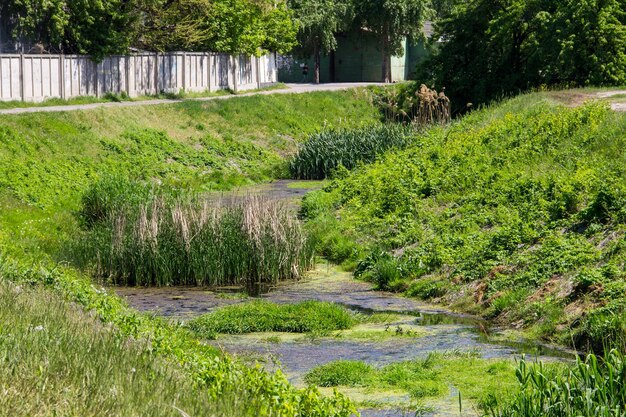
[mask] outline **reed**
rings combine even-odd
[[[576,365],[562,370],[547,367],[541,363],[529,365],[524,361],[520,361],[516,374],[520,388],[519,393],[503,402],[492,398],[485,407],[491,417],[529,417],[533,416],[560,417],[581,416],[592,417],[610,417],[626,415],[626,359],[623,353],[613,349],[601,359],[591,353],[584,360],[578,359]]]
[[[77,258],[82,265],[92,269],[97,276],[117,285],[204,285],[208,286],[243,285],[256,292],[261,285],[297,278],[312,265],[313,251],[299,221],[284,203],[256,196],[247,196],[231,200],[185,197],[157,193],[143,202],[115,206],[105,214],[101,214],[102,219],[87,230],[77,249]]]
[[[398,88],[381,90],[374,93],[374,102],[384,116],[386,120],[421,126],[426,126],[436,124],[448,124],[451,120],[451,104],[450,100],[443,91],[439,92],[422,84],[418,87],[416,83],[408,83]]]
[[[323,179],[329,177],[340,165],[349,170],[355,167],[360,163],[365,163],[374,161],[378,155],[392,148],[402,149],[414,142],[415,136],[414,131],[411,127],[393,124],[386,124],[382,125],[374,125],[351,129],[342,128],[338,129],[326,129],[311,135],[304,143],[299,146],[297,153],[290,163],[290,169],[292,177],[298,179]]]

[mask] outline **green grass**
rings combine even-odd
[[[119,338],[120,355],[147,357],[154,357],[156,362],[169,366],[169,375],[182,368],[182,380],[189,378],[210,404],[208,409],[203,408],[199,414],[204,415],[212,411],[245,416],[270,416],[349,417],[354,410],[350,402],[342,395],[323,396],[313,387],[302,390],[294,389],[281,373],[269,374],[258,366],[250,366],[234,361],[178,325],[152,315],[142,314],[128,307],[116,296],[94,286],[90,278],[80,274],[74,269],[46,262],[23,259],[19,261],[0,254],[0,283],[12,282],[9,288],[20,287],[34,298],[26,297],[27,302],[51,314],[45,307],[46,297],[36,297],[37,292],[30,292],[29,286],[42,286],[70,304],[74,308],[83,308]],[[82,326],[69,327],[63,339],[50,343],[43,332],[41,341],[50,344],[42,347],[22,365],[26,367],[39,361],[39,365],[35,370],[39,389],[49,381],[37,378],[46,370],[46,361],[51,362],[48,353],[60,354],[54,343],[61,349],[70,336],[75,340],[91,339],[94,329]],[[87,389],[100,381],[87,381],[94,376],[77,369],[65,370],[67,376],[81,376],[85,382],[73,393],[65,393],[63,387],[47,385],[51,399],[74,395],[89,399],[91,392]],[[2,324],[1,350],[5,334],[11,334],[7,342],[32,337],[32,327],[16,327],[12,323],[25,323],[19,314],[0,315],[8,322]],[[113,366],[116,360],[110,354],[95,348],[90,351],[95,357],[89,359],[94,365]],[[33,386],[28,374],[10,374],[12,386]],[[116,399],[121,405],[137,403],[133,397],[137,391],[120,391],[119,398],[128,395],[128,399]],[[24,409],[43,409],[36,396],[18,405]],[[61,361],[71,367],[75,358],[64,356],[60,358],[53,357],[55,364]],[[167,392],[175,391],[180,387],[175,381],[166,379],[160,383],[171,385]],[[111,371],[111,378],[129,371],[126,367]],[[15,347],[11,342],[8,346],[9,354],[2,361],[11,360]],[[52,324],[40,315],[44,327]],[[80,408],[89,405],[69,404],[68,407]],[[16,294],[10,294],[6,302],[11,303]],[[199,397],[194,403],[200,407],[203,402]],[[73,351],[85,353],[76,345]],[[149,410],[151,405],[145,404],[142,409]],[[122,412],[110,415],[128,415]],[[16,394],[12,393],[10,398],[14,400]],[[10,366],[23,366],[19,363]]]
[[[113,415],[126,416],[181,416],[175,406],[191,415],[209,414],[226,416],[243,412],[229,398],[219,403],[210,400],[203,390],[183,369],[146,349],[146,342],[133,342],[114,328],[104,325],[76,305],[41,287],[19,286],[0,280],[0,393],[0,414],[9,416],[47,416],[54,415],[77,416]]]
[[[347,417],[353,410],[349,402],[340,396],[323,397],[314,389],[296,390],[279,374],[274,375],[232,360],[179,327],[129,309],[116,297],[93,285],[93,279],[67,263],[66,246],[81,233],[78,212],[81,207],[81,198],[93,183],[107,175],[169,186],[199,193],[272,179],[287,172],[283,157],[294,149],[296,141],[315,131],[322,125],[358,125],[364,120],[375,121],[379,117],[363,91],[349,92],[235,98],[223,101],[191,101],[175,104],[126,108],[103,108],[87,111],[0,116],[0,281],[8,280],[22,286],[43,285],[57,296],[84,309],[125,338],[118,356],[132,357],[135,352],[151,352],[164,375],[175,375],[182,369],[181,381],[188,377],[201,393],[192,404],[202,404],[202,395],[213,405],[192,415],[211,414],[214,406],[230,415],[294,415]],[[89,397],[89,384],[66,394],[52,389],[51,398]],[[87,325],[72,329],[77,340],[87,340],[95,330]],[[49,411],[32,397],[25,397],[21,409]],[[32,382],[29,375],[11,374],[11,385],[25,387]],[[68,414],[89,415],[88,404],[68,404]],[[118,394],[120,407],[134,403],[135,390]],[[169,400],[166,393],[186,383],[164,379],[163,401]],[[113,360],[94,350],[93,364],[106,364]],[[113,410],[109,415],[144,415],[141,411],[124,410],[117,413]],[[15,340],[27,337],[22,327],[16,327]],[[37,353],[31,360],[45,363],[45,357]],[[47,299],[33,293],[33,304]],[[2,330],[13,328],[9,316]],[[145,404],[138,410],[148,410],[151,405]],[[76,374],[77,368],[67,374]]]
[[[240,334],[260,332],[314,333],[320,335],[328,334],[332,331],[347,329],[358,323],[359,319],[352,313],[345,308],[332,303],[315,301],[307,301],[295,304],[278,304],[261,301],[255,301],[242,304],[224,307],[215,311],[191,320],[185,325],[195,333],[203,337],[212,339],[218,334]]]
[[[605,345],[623,348],[626,307],[623,300],[626,251],[626,215],[623,208],[626,196],[625,155],[626,115],[611,112],[604,104],[589,104],[575,109],[559,106],[544,92],[517,97],[473,113],[447,127],[431,127],[406,149],[389,152],[372,164],[358,168],[305,197],[302,210],[320,253],[376,283],[378,287],[442,302],[460,310],[481,314],[504,323],[519,323],[531,337],[602,351]]]
[[[14,101],[0,101],[0,109],[26,108],[35,107],[45,107],[71,105],[77,105],[112,102],[131,101],[126,95],[120,95],[108,94],[101,98],[90,96],[80,96],[69,99],[51,98],[40,102]]]
[[[143,101],[161,99],[179,100],[218,97],[222,96],[233,95],[233,91],[229,89],[223,89],[225,90],[192,92],[179,91],[178,93],[163,93],[148,95],[142,95],[131,98],[124,92],[120,94],[107,93],[103,97],[87,96],[81,96],[68,99],[52,98],[39,102],[17,101],[0,101],[0,109],[26,108],[77,105],[100,103],[130,101]],[[236,94],[249,94],[255,92],[270,91],[284,89],[288,87],[283,83],[277,83],[273,85],[257,89],[245,90],[241,90]]]
[[[390,390],[400,390],[406,392],[412,400],[423,404],[423,400],[440,398],[449,396],[451,386],[459,390],[463,399],[471,401],[474,405],[481,403],[487,399],[503,399],[516,392],[517,388],[514,373],[515,367],[514,362],[505,360],[480,359],[472,352],[447,352],[441,353],[433,352],[427,358],[393,363],[378,368],[360,361],[344,360],[336,361],[316,367],[306,374],[305,382],[323,387],[343,387],[360,388],[366,392],[382,392]]]

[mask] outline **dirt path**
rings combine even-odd
[[[619,112],[626,112],[626,90],[620,89],[611,90],[596,92],[588,92],[584,90],[576,89],[572,90],[567,90],[550,92],[549,95],[554,99],[570,107],[576,107],[581,105],[590,100],[603,100],[608,102],[613,110]]]
[[[42,107],[31,107],[7,109],[0,110],[0,115],[32,113],[41,112],[61,112],[87,110],[111,107],[128,107],[179,103],[185,101],[202,101],[225,100],[240,97],[259,95],[288,94],[296,94],[320,91],[337,91],[374,85],[385,85],[380,83],[330,83],[328,84],[287,84],[287,88],[274,90],[260,91],[255,91],[234,95],[229,95],[199,98],[183,99],[178,100],[174,99],[160,99],[137,101],[111,102],[95,103],[75,105],[66,105]]]

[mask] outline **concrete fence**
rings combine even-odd
[[[0,101],[16,100],[38,102],[50,98],[61,98],[65,99],[81,96],[103,96],[108,93],[118,94],[125,93],[130,97],[166,92],[171,93],[184,92],[199,92],[231,89],[235,91],[261,88],[277,82],[277,72],[275,54],[260,57],[236,56],[213,53],[177,53],[153,54],[145,53],[122,56],[110,56],[98,63],[93,62],[88,56],[66,55],[0,54]]]

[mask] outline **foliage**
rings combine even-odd
[[[285,2],[242,0],[181,0],[172,2],[168,1],[158,1],[148,4],[146,12],[145,31],[141,41],[144,48],[160,51],[182,50],[191,51],[211,51],[235,54],[240,53],[258,55],[265,51],[276,51],[284,53],[292,49],[295,44],[296,27]]]
[[[484,404],[491,416],[505,417],[510,416],[522,417],[539,416],[597,416],[610,417],[621,416],[625,414],[624,406],[626,398],[626,361],[623,353],[615,350],[608,352],[602,360],[594,355],[588,355],[584,360],[578,359],[574,367],[551,369],[540,363],[529,366],[523,359],[519,364],[516,374],[520,388],[519,393],[505,400],[500,400],[493,398],[486,400]]]
[[[5,22],[11,26],[15,40],[40,44],[44,48],[66,53],[90,54],[96,61],[107,55],[128,53],[130,46],[156,51],[173,50],[226,52],[224,53],[258,55],[265,51],[288,52],[295,44],[296,27],[284,1],[250,0],[126,0],[77,1],[59,0],[47,1],[13,0],[1,10],[6,13]]]
[[[479,359],[474,352],[451,351],[449,352],[432,352],[425,358],[392,363],[381,367],[375,367],[360,361],[342,360],[331,362],[312,369],[304,378],[307,383],[327,387],[345,386],[350,387],[364,387],[371,392],[393,389],[399,389],[408,393],[412,399],[418,401],[424,398],[435,397],[448,394],[450,385],[462,391],[463,398],[481,401],[491,394],[499,399],[514,390],[515,384],[513,372],[514,368],[512,361]],[[484,375],[491,375],[490,383],[485,384]]]
[[[52,48],[54,52],[89,54],[96,59],[113,54],[126,53],[132,42],[137,35],[140,18],[138,7],[140,1],[106,0],[97,1],[37,0],[15,0],[8,2],[6,12],[13,24],[13,35],[16,39],[42,45],[45,48]]]
[[[298,179],[323,179],[329,177],[336,169],[352,169],[362,162],[371,162],[379,155],[391,148],[404,148],[413,141],[414,133],[410,128],[392,124],[367,126],[356,129],[326,129],[312,135],[299,147],[298,152],[290,164],[292,177]]]
[[[411,123],[418,126],[425,126],[433,124],[443,124],[451,122],[451,103],[443,91],[439,93],[434,89],[430,89],[423,84],[418,85],[416,82],[405,82],[394,88],[373,89],[373,96],[375,105],[380,109],[383,114],[385,119],[403,123]]]
[[[137,186],[126,181],[106,180],[95,184],[85,195],[80,212],[82,223],[88,227],[73,251],[81,265],[89,267],[96,275],[116,284],[137,285],[244,285],[251,291],[259,291],[259,286],[297,278],[312,265],[313,253],[299,222],[284,203],[250,195],[234,201],[224,201],[210,197],[196,198],[176,194],[164,189]]]
[[[214,338],[216,334],[240,334],[258,332],[280,332],[325,334],[334,330],[343,330],[352,327],[357,321],[356,317],[345,308],[332,303],[316,301],[309,301],[293,304],[277,304],[261,301],[254,301],[248,303],[224,307],[212,312],[189,321],[186,326],[195,333],[205,338]]]
[[[296,55],[309,56],[314,56],[315,62],[315,74],[314,81],[319,84],[320,56],[335,50],[337,46],[336,34],[346,29],[353,19],[353,4],[347,0],[289,0],[289,8],[293,10],[298,26],[298,46],[295,51]]]
[[[437,86],[446,86],[457,111],[464,111],[467,103],[479,104],[507,95],[546,85],[620,85],[626,83],[626,6],[619,0],[570,0],[557,2],[546,0],[476,0],[468,2],[457,2],[438,24],[435,39],[443,39],[434,47],[435,57],[423,65],[422,79],[433,79]]]
[[[374,0],[362,0],[355,3],[356,25],[372,31],[379,36],[381,41],[382,69],[382,80],[387,82],[391,81],[391,73],[390,56],[399,55],[403,52],[402,41],[405,37],[411,40],[423,37],[422,29],[423,23],[429,12],[429,2],[421,0],[388,0],[384,1]]]
[[[354,267],[362,277],[373,280],[380,288],[396,290],[427,298],[437,298],[460,309],[495,317],[502,322],[515,322],[529,330],[529,336],[601,351],[604,345],[622,346],[624,335],[623,280],[626,255],[623,203],[625,196],[623,141],[626,124],[624,115],[612,113],[602,104],[590,104],[574,109],[557,106],[546,101],[542,93],[515,98],[467,116],[447,127],[431,127],[404,150],[391,150],[375,162],[341,176],[304,199],[302,212],[308,219],[307,226],[320,253],[329,254]]]

